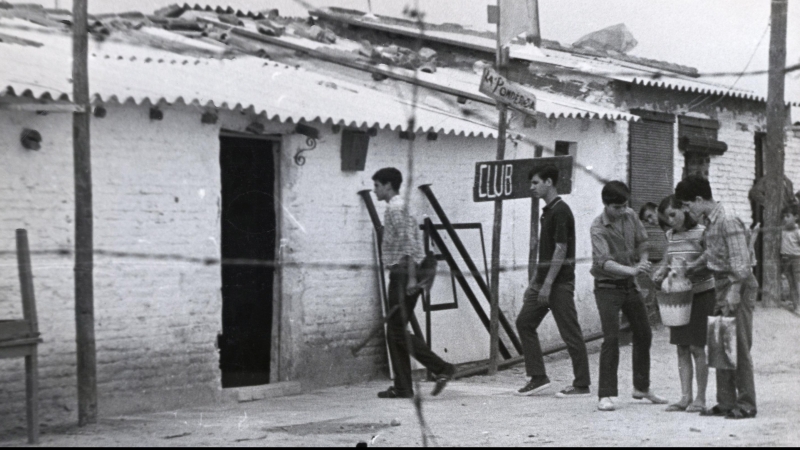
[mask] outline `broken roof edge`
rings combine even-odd
[[[352,10],[345,12],[340,8],[326,8],[309,10],[309,15],[341,22],[351,25],[374,29],[380,31],[414,37],[420,37],[424,39],[454,46],[493,53],[497,52],[496,47],[487,45],[481,45],[452,38],[433,35],[425,33],[426,29],[412,28],[413,22],[385,16],[377,16],[381,19],[389,19],[393,22],[404,22],[409,26],[372,20],[365,20],[360,11]],[[619,59],[615,55],[591,53],[592,56],[606,58],[614,64],[622,65],[626,63],[638,65],[638,71],[651,72],[655,75],[684,76],[695,82],[707,84],[707,82],[699,80],[700,74],[696,73],[698,69],[676,63],[637,56],[624,54]],[[688,92],[708,93],[736,98],[765,102],[766,98],[755,93],[743,91],[739,89],[729,90],[709,84],[707,88],[695,88]],[[569,54],[581,54],[580,48],[567,47],[556,41],[542,40],[547,43],[542,48]],[[680,92],[688,89],[684,87],[661,82],[663,85],[653,84],[653,86]],[[647,86],[647,80],[643,80],[636,77],[633,82]],[[457,35],[457,32],[431,29],[427,30]],[[517,54],[517,56],[511,55],[513,59],[528,61],[524,56]],[[464,33],[469,36],[484,37],[479,33],[472,34]],[[794,106],[799,104],[796,102],[786,102]],[[572,70],[581,71],[578,67]],[[657,63],[664,63],[663,67]]]
[[[308,11],[311,16],[315,16],[319,18],[343,22],[348,25],[357,26],[374,29],[385,32],[403,35],[410,37],[421,37],[430,40],[463,48],[493,53],[495,52],[495,48],[488,45],[481,45],[463,41],[456,39],[426,34],[424,29],[414,28],[393,24],[388,24],[377,21],[362,20],[362,16],[355,18],[351,15],[346,14],[328,9],[315,9]]]
[[[381,31],[414,37],[418,37],[446,44],[492,53],[496,53],[495,33],[491,31],[481,31],[469,29],[456,24],[443,24],[423,23],[423,28],[415,27],[415,22],[391,17],[378,15],[379,21],[366,19],[359,11],[330,7],[319,9],[309,10],[309,15],[331,20],[343,22],[350,25],[375,29]],[[699,76],[697,69],[676,63],[627,54],[614,55],[601,51],[579,47],[564,45],[555,40],[543,39],[541,48],[575,55],[608,58],[617,62],[628,62],[642,66],[642,70],[666,72],[695,78]],[[454,36],[460,35],[485,39],[492,41],[492,43],[481,44],[433,34],[426,34],[425,31],[450,34]],[[458,30],[442,29],[448,26],[458,26]],[[510,56],[515,59],[527,60],[523,58]],[[511,41],[516,45],[525,41],[515,42]]]
[[[193,6],[188,3],[184,3],[182,6],[176,4],[165,7],[155,11],[153,15],[160,15],[159,12],[170,8],[174,8],[174,12],[180,11],[179,15],[188,10],[191,11],[197,11],[210,12],[218,14],[230,14],[239,17],[244,17],[256,19],[261,19],[270,17],[260,10],[255,12],[248,10],[235,9],[230,6],[223,8],[220,6],[213,7],[209,5],[204,6],[196,3]],[[270,8],[270,10],[278,11],[278,8]],[[172,17],[169,15],[164,15],[164,17]]]

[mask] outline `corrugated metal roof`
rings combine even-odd
[[[354,80],[296,68],[250,56],[240,56],[234,59],[191,58],[148,46],[137,46],[111,41],[99,43],[90,39],[90,90],[101,101],[168,103],[180,102],[234,109],[252,109],[278,121],[322,120],[354,126],[400,129],[406,126],[411,109],[410,100],[403,97],[402,91],[380,92]],[[0,45],[2,60],[15,62],[0,73],[0,86],[9,87],[18,95],[28,91],[37,98],[47,95],[52,98],[71,97],[72,87],[68,80],[71,73],[71,42],[68,35],[17,28],[5,30],[10,34],[45,44],[40,48]],[[416,112],[417,132],[432,131],[471,136],[492,137],[496,135],[496,121],[456,104],[428,102],[418,105]],[[587,118],[613,120],[638,120],[635,115],[547,92],[532,90],[539,100],[538,110],[550,118]],[[418,78],[436,85],[455,87],[491,102],[489,98],[478,93],[479,75],[454,69],[442,70],[436,74],[417,73]],[[285,36],[283,40],[311,49],[319,48],[321,44],[313,41]],[[391,70],[414,76],[413,70],[395,68]]]
[[[534,94],[538,100],[537,111],[549,118],[579,118],[634,121],[638,120],[638,116],[616,109],[612,105],[604,106],[591,103],[570,97],[541,90],[526,86],[528,90]],[[480,74],[458,69],[439,67],[435,73],[427,73],[419,71],[415,74],[412,70],[397,67],[393,67],[386,70],[410,77],[416,76],[419,80],[435,85],[451,88],[480,97],[493,104],[493,100],[478,91],[480,83]],[[317,50],[334,47],[327,44],[306,39],[289,36],[282,36],[281,40],[291,43],[296,46],[311,50]],[[336,48],[340,48],[344,45],[339,43]]]
[[[254,108],[257,113],[264,113],[273,120],[294,122],[320,120],[352,126],[401,129],[406,127],[410,110],[406,100],[341,80],[332,81],[330,77],[259,58],[244,56],[233,59],[186,58],[167,51],[112,42],[99,43],[92,41],[89,60],[90,88],[95,99],[107,102],[183,103],[234,109]],[[39,34],[31,31],[13,30],[14,35],[44,43],[40,48],[0,44],[0,58],[6,63],[0,74],[0,85],[18,95],[28,92],[35,97],[71,98],[71,40],[67,35]],[[432,131],[470,136],[491,137],[496,133],[496,128],[475,118],[463,117],[459,109],[445,110],[421,104],[416,111],[416,132]]]

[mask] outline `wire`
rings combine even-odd
[[[770,23],[768,22],[764,30],[744,68],[731,85],[726,93],[720,95],[720,98],[708,105],[708,109],[714,106],[724,99],[727,94],[729,94],[734,87],[746,72],[750,65],[755,55],[760,47],[763,40],[767,33],[770,28]],[[688,110],[690,111],[698,107],[707,100],[711,98],[711,96],[707,96],[704,100],[700,102],[695,105],[689,105]]]
[[[298,262],[253,258],[234,258],[194,257],[177,254],[164,254],[96,249],[92,253],[97,256],[120,259],[194,264],[206,266],[258,266],[270,268],[308,268],[324,270],[337,269],[356,271],[367,270],[373,270],[379,265],[360,261],[339,262],[329,261],[304,261]],[[70,249],[45,249],[43,250],[31,250],[30,255],[37,256],[74,257],[74,251]],[[514,272],[528,267],[528,263],[522,264],[515,263],[511,265],[500,267],[501,272]],[[576,258],[572,260],[577,264],[591,264],[593,260],[591,256]],[[16,256],[16,251],[2,250],[0,254],[0,258]],[[0,266],[11,266],[17,264],[10,261],[6,263],[0,263]],[[450,270],[437,270],[437,274],[450,274]],[[781,231],[783,226],[772,227],[772,231]],[[467,271],[464,276],[472,276]],[[749,230],[741,234],[750,234]],[[767,229],[761,228],[762,233]]]

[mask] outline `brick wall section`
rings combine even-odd
[[[800,137],[795,137],[792,132],[788,132],[786,136],[785,162],[784,168],[785,174],[792,180],[795,192],[800,191]]]
[[[765,124],[765,119],[754,114],[746,113],[735,113],[725,110],[719,112],[717,118],[721,124],[718,133],[718,140],[725,142],[728,146],[728,150],[721,156],[711,158],[709,178],[715,199],[724,203],[749,226],[752,221],[751,210],[747,195],[755,180],[755,132],[764,130]]]
[[[711,157],[709,177],[715,199],[723,202],[749,226],[752,221],[751,208],[747,196],[755,178],[755,133],[766,131],[766,120],[764,114],[717,109],[715,119],[719,121],[718,140],[727,143],[728,149],[723,155]],[[785,162],[785,174],[795,183],[795,192],[800,188],[800,139],[795,138],[789,131],[786,135]],[[685,161],[682,151],[675,150],[675,168],[676,180],[680,179]]]
[[[220,324],[219,266],[97,255],[95,259],[94,295],[100,415],[173,403],[189,399],[213,398],[219,386],[218,359],[213,343]],[[147,107],[109,106],[107,118],[91,120],[95,249],[99,250],[206,257],[219,257],[218,199],[219,195],[218,126],[201,125],[197,109],[166,107],[163,122],[150,122]],[[0,242],[4,251],[14,251],[14,228],[28,228],[32,250],[73,249],[74,206],[70,115],[5,114],[0,117],[0,148],[4,161],[0,192]],[[44,424],[76,420],[76,398],[73,257],[35,256],[32,260],[39,321],[44,342],[40,347],[41,418]],[[24,417],[24,381],[22,360],[0,360],[0,429],[19,427]],[[19,302],[15,263],[0,275],[0,315],[12,315]],[[44,137],[41,151],[25,151],[17,140],[22,126],[37,128]],[[4,256],[5,262],[12,262],[13,256]]]

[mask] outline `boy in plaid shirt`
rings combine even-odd
[[[732,419],[752,418],[756,416],[756,396],[751,355],[753,313],[759,285],[752,271],[752,256],[749,243],[750,233],[741,220],[728,212],[722,204],[714,200],[709,182],[701,176],[693,175],[678,183],[674,195],[698,222],[703,221],[706,227],[704,256],[708,267],[714,272],[716,297],[715,314],[734,317],[736,325],[737,364],[735,370],[716,369],[717,385],[717,405],[705,411],[700,415],[721,416]],[[690,265],[689,272],[697,268]]]
[[[455,372],[455,366],[446,362],[428,348],[423,339],[414,334],[408,333],[407,326],[410,316],[413,312],[420,292],[417,288],[417,268],[424,256],[418,223],[408,212],[407,206],[398,192],[402,182],[402,174],[394,167],[379,169],[373,176],[375,194],[378,200],[387,202],[383,224],[382,257],[384,266],[390,269],[388,292],[388,305],[390,309],[399,305],[398,311],[390,316],[387,322],[387,336],[390,356],[395,372],[394,385],[386,390],[378,393],[379,398],[412,398],[414,394],[411,375],[410,356],[414,356],[419,362],[437,376],[436,383],[431,395],[438,395],[444,388]]]

